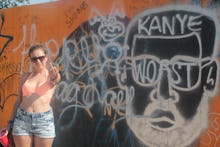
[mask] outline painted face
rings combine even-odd
[[[172,6],[159,9],[147,10],[137,15],[129,22],[125,39],[126,54],[123,71],[118,78],[118,82],[126,91],[126,120],[129,127],[135,136],[144,144],[150,146],[189,146],[198,138],[202,130],[207,127],[208,115],[208,99],[213,93],[216,86],[218,66],[214,57],[214,51],[216,31],[215,22],[209,17],[197,12],[191,12],[193,8],[185,10],[179,7]]]
[[[164,144],[164,146],[176,145],[180,146],[184,146],[192,142],[206,126],[207,123],[208,109],[203,109],[208,107],[208,97],[203,96],[204,90],[202,81],[202,65],[205,60],[201,58],[201,41],[197,34],[193,33],[185,36],[165,37],[151,37],[135,36],[133,48],[131,48],[131,70],[127,72],[127,81],[129,102],[126,105],[126,115],[128,115],[127,121],[129,126],[141,141],[149,145],[159,145]],[[203,120],[201,124],[201,119]]]
[[[47,57],[44,51],[42,50],[44,49],[38,49],[34,50],[30,55],[30,59],[32,64],[32,67],[35,69],[33,70],[40,71],[46,68]]]

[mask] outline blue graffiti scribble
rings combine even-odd
[[[114,128],[113,130],[112,128],[112,133],[110,139],[110,143],[111,141],[112,139],[114,143],[114,147],[119,147],[119,143],[117,130]]]
[[[11,36],[3,35],[2,32],[1,34],[2,30],[4,24],[5,18],[3,14],[1,14],[1,19],[2,23],[1,21],[0,31],[0,38],[3,37],[1,38],[6,38],[7,40],[5,44],[4,43],[2,48],[0,48],[0,56],[1,56],[5,49],[8,45],[13,39],[13,37]]]
[[[119,57],[120,53],[120,52],[118,48],[119,47],[112,45],[114,46],[109,46],[106,51],[106,54],[109,59],[117,59]]]

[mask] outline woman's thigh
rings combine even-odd
[[[14,142],[16,147],[32,147],[33,139],[33,137],[28,135],[13,135]]]
[[[54,117],[53,114],[52,109],[48,111],[32,117],[32,132],[34,135],[35,136],[39,138],[54,138],[56,136],[55,131]]]
[[[53,139],[55,138],[42,138],[35,136],[34,139],[34,147],[52,147]]]

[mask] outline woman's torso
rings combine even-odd
[[[47,72],[43,75],[35,75],[32,73],[28,74],[26,79],[23,83],[22,88],[22,100],[20,106],[20,107],[26,111],[35,113],[44,112],[50,109],[51,109],[51,102],[53,94],[54,94],[55,88],[50,86],[50,82],[48,72]]]

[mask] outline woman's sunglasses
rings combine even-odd
[[[45,58],[45,56],[40,56],[38,57],[33,57],[31,58],[31,62],[36,63],[38,59],[42,62]]]

